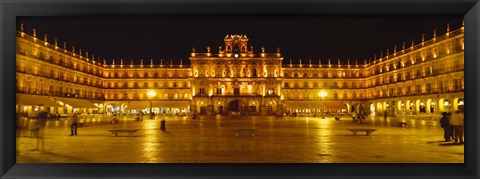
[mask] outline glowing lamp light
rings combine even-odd
[[[431,105],[435,105],[434,101],[433,103],[432,101]]]
[[[327,92],[323,91],[321,91],[321,93],[320,91],[318,95],[323,98],[327,96]]]
[[[155,91],[151,90],[150,89],[147,93],[147,96],[150,98],[154,97],[154,95],[155,97],[157,93]]]
[[[444,106],[448,106],[449,104],[448,100],[447,102],[446,100],[444,103]]]
[[[239,55],[238,54],[234,54],[234,57],[237,58],[238,58]]]

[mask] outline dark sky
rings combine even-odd
[[[48,42],[53,42],[56,36],[59,46],[63,48],[63,42],[67,42],[68,51],[74,45],[77,51],[81,48],[83,53],[88,52],[111,63],[111,59],[132,59],[137,60],[154,58],[157,64],[160,58],[167,60],[173,59],[174,63],[184,59],[185,63],[194,45],[198,52],[206,52],[206,47],[211,46],[213,54],[218,51],[218,46],[223,45],[223,38],[228,34],[246,34],[249,39],[249,46],[253,46],[256,54],[263,45],[267,52],[275,52],[279,46],[287,64],[290,58],[297,64],[299,58],[306,62],[310,57],[316,63],[320,57],[325,64],[328,57],[335,61],[339,58],[343,61],[347,59],[358,59],[363,62],[363,59],[373,58],[374,54],[378,56],[382,50],[385,56],[387,47],[392,54],[394,45],[401,49],[403,41],[409,47],[414,37],[416,45],[420,40],[423,32],[427,41],[433,37],[433,28],[437,28],[437,35],[444,34],[446,30],[446,24],[450,23],[451,30],[461,28],[462,17],[440,16],[441,17],[423,16],[395,17],[361,17],[285,16],[177,16],[145,17],[137,16],[135,17],[17,17],[17,29],[20,29],[20,23],[24,23],[25,32],[32,34],[32,28],[36,28],[37,36],[43,40],[43,34],[48,33]]]

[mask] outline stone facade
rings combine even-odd
[[[259,53],[254,53],[253,47],[248,45],[249,40],[246,35],[227,35],[224,39],[225,44],[214,51],[209,47],[203,52],[198,52],[194,47],[189,57],[190,65],[178,64],[173,64],[171,60],[156,59],[140,60],[141,64],[134,64],[133,60],[113,59],[109,63],[72,46],[68,51],[65,42],[61,48],[55,38],[53,44],[48,41],[46,34],[42,40],[36,37],[35,29],[30,36],[22,30],[17,31],[16,79],[17,85],[17,94],[47,96],[57,102],[64,98],[71,98],[91,102],[95,107],[78,107],[66,105],[58,107],[39,106],[49,110],[53,113],[71,113],[75,107],[84,112],[95,113],[115,112],[128,113],[134,110],[152,108],[155,113],[191,113],[232,115],[230,114],[270,115],[286,113],[316,113],[323,111],[365,112],[375,114],[403,115],[425,113],[435,113],[462,109],[464,102],[464,33],[462,28],[452,31],[447,28],[447,33],[440,36],[435,35],[429,40],[422,39],[417,45],[413,41],[407,48],[404,43],[401,48],[394,47],[393,51],[361,62],[354,60],[343,63],[339,60],[299,59],[297,63],[282,64],[283,58],[279,47],[273,52],[268,52],[262,47]],[[32,105],[17,105],[17,112],[32,111]],[[148,91],[155,91],[156,95],[152,97],[147,96]],[[319,92],[324,92],[326,96],[320,96]]]

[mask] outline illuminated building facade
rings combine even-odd
[[[37,38],[35,28],[31,35],[24,33],[23,26],[17,33],[16,48],[17,112],[31,112],[43,108],[52,113],[70,113],[75,110],[90,113],[129,113],[133,110],[152,109],[156,113],[179,114],[177,113],[224,114],[271,115],[284,113],[313,114],[323,111],[365,112],[372,114],[408,115],[413,114],[430,113],[437,114],[441,112],[461,109],[464,104],[464,37],[463,26],[459,29],[452,31],[447,27],[447,33],[439,36],[435,32],[432,39],[426,40],[422,37],[421,43],[416,44],[412,41],[411,45],[386,51],[385,55],[360,62],[356,60],[343,63],[339,60],[326,59],[306,60],[299,59],[297,63],[282,64],[283,59],[279,47],[273,52],[268,52],[262,47],[259,53],[254,53],[253,47],[248,45],[249,40],[246,35],[227,35],[224,39],[225,44],[215,52],[209,47],[203,52],[198,52],[193,48],[189,58],[190,65],[183,65],[183,60],[178,64],[173,64],[172,60],[141,59],[139,64],[134,64],[133,60],[113,59],[109,63],[72,46],[71,50],[67,50],[67,45],[59,46],[56,38],[53,43],[48,42],[47,35],[42,39]]]

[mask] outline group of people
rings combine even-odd
[[[36,117],[32,117],[36,120],[30,120],[27,115],[20,114],[22,115],[17,115],[16,122],[17,136],[19,137],[20,136],[22,131],[26,131],[23,129],[27,129],[31,132],[29,134],[31,138],[36,138],[36,147],[31,151],[44,151],[44,130],[46,126],[47,121],[49,117],[47,112],[43,111],[40,111]],[[29,120],[26,123],[25,120]]]
[[[366,115],[364,111],[360,111],[360,113],[354,112],[352,114],[352,120],[353,122],[357,122],[362,124],[364,123],[366,119]]]
[[[30,114],[30,117],[28,113],[22,112],[16,114],[18,119],[18,117],[34,118],[39,116],[37,115],[40,115],[40,113],[44,113],[41,115],[45,115],[47,120],[59,120],[61,117],[61,115],[57,113],[55,114],[50,113],[43,111],[36,114]]]
[[[445,141],[454,141],[454,143],[459,144],[463,144],[464,142],[464,135],[463,137],[464,129],[464,112],[459,110],[453,113],[451,113],[443,112],[440,121],[441,127],[443,128],[444,132],[444,137]]]

